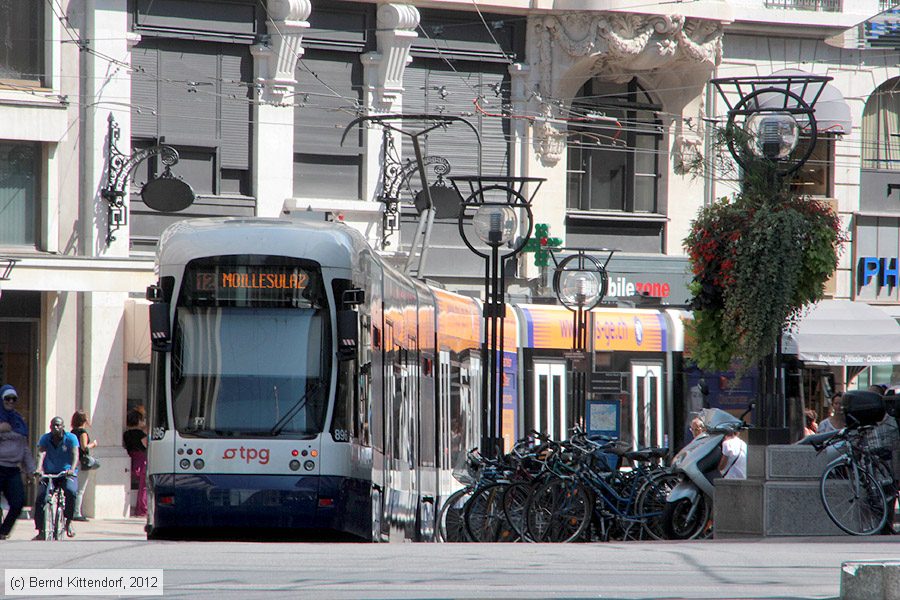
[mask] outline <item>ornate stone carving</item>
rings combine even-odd
[[[416,29],[420,21],[420,16],[416,7],[408,4],[380,4],[377,11],[377,51],[363,56],[362,60],[369,70],[367,84],[372,95],[371,102],[374,110],[389,110],[395,101],[403,94],[403,76],[406,67],[412,60],[409,55],[411,44],[417,37]]]
[[[555,95],[559,91],[554,83],[555,70],[565,71],[576,63],[589,59],[588,70],[593,74],[616,76],[663,68],[677,68],[677,63],[706,63],[713,67],[721,61],[723,29],[721,23],[687,18],[680,15],[652,16],[629,14],[585,13],[580,12],[532,18],[532,28],[538,52],[531,55],[537,59],[542,89]]]
[[[694,170],[703,159],[702,150],[703,141],[701,137],[695,133],[690,131],[683,131],[675,136],[674,151],[674,170],[676,174],[682,175],[690,173]]]
[[[269,37],[268,43],[255,44],[250,50],[258,62],[257,81],[263,90],[262,95],[266,100],[278,103],[282,101],[285,95],[291,91],[296,81],[294,73],[297,65],[297,61],[303,54],[302,40],[303,34],[309,26],[307,19],[311,13],[312,6],[309,0],[269,0],[267,7],[270,18],[267,22]]]
[[[567,133],[560,130],[560,121],[555,121],[552,107],[546,103],[540,103],[540,117],[535,120],[533,130],[533,142],[537,155],[548,165],[555,165],[561,158],[566,148]]]
[[[711,69],[721,61],[723,25],[719,22],[674,15],[655,16],[632,14],[572,12],[531,18],[529,26],[529,55],[533,73],[532,82],[545,99],[566,102],[570,100],[585,81],[594,76],[601,76],[607,80],[623,82],[630,80],[636,73],[645,73],[648,79],[663,71],[669,72],[684,67],[706,66]],[[536,123],[534,139],[536,150],[544,161],[556,162],[559,132],[551,123]]]

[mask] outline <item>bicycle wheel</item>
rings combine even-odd
[[[839,462],[827,468],[820,479],[820,493],[825,510],[831,520],[842,530],[851,535],[871,535],[881,530],[886,521],[888,513],[884,494],[881,487],[872,475],[852,462]]]
[[[527,503],[534,487],[532,483],[528,482],[518,482],[508,486],[503,499],[503,505],[504,513],[508,522],[520,539],[527,540],[526,525],[525,520]]]
[[[51,541],[58,539],[57,529],[55,520],[57,519],[57,508],[58,500],[55,493],[48,489],[46,498],[44,502],[44,521],[43,528],[45,536],[44,540]]]
[[[61,491],[56,493],[56,503],[53,522],[56,540],[62,540],[65,536],[65,529],[64,506],[65,499]]]
[[[587,489],[579,482],[569,479],[555,479],[539,487],[530,497],[526,510],[526,530],[528,541],[541,542],[570,542],[579,538],[588,526],[593,506],[593,502]]]
[[[668,495],[672,489],[680,480],[680,476],[674,473],[661,473],[648,480],[639,492],[636,502],[636,510],[643,523],[644,534],[651,539],[661,540],[666,539],[665,532],[663,528],[663,516]]]
[[[474,493],[465,504],[464,513],[464,521],[467,534],[472,541],[479,542],[513,542],[518,541],[519,537],[506,518],[503,508],[503,498],[508,487],[508,483],[495,483],[481,488]]]
[[[440,541],[445,542],[465,542],[469,541],[465,528],[463,511],[466,501],[471,493],[473,488],[466,487],[456,491],[447,498],[442,507],[438,516],[438,536]]]

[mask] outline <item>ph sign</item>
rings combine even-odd
[[[859,260],[858,273],[858,284],[860,288],[868,285],[875,277],[878,287],[896,287],[900,286],[900,266],[898,266],[898,257],[861,257]]]

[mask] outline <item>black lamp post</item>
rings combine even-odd
[[[485,259],[485,272],[484,279],[485,295],[483,311],[484,331],[482,350],[482,450],[487,457],[494,457],[502,447],[503,413],[499,399],[502,398],[505,301],[505,267],[509,260],[522,251],[531,235],[533,227],[532,201],[544,179],[527,177],[451,176],[451,181],[463,199],[458,215],[458,227],[463,241],[472,252]],[[525,184],[533,184],[530,194],[526,195]],[[464,185],[465,193],[459,187]]]
[[[556,265],[553,279],[553,290],[560,302],[573,313],[573,344],[572,348],[573,376],[572,401],[576,422],[585,416],[587,389],[586,380],[586,358],[588,333],[587,314],[605,298],[608,287],[608,276],[606,267],[614,251],[604,250],[609,252],[609,256],[603,264],[596,258],[587,254],[588,250],[563,248],[556,251],[572,251],[576,252],[557,262],[556,252],[550,251]]]
[[[726,134],[729,151],[745,173],[758,168],[765,173],[773,195],[783,184],[783,178],[799,170],[813,153],[818,135],[814,106],[831,77],[806,74],[791,74],[753,77],[718,78],[711,81],[728,107]],[[766,433],[765,443],[789,443],[789,437],[786,425],[786,411],[781,373],[781,334],[779,334],[774,353],[765,359],[760,372],[761,399],[757,421]],[[794,153],[801,136],[809,138],[805,150]],[[735,95],[739,99],[733,103]]]

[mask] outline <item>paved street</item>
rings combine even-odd
[[[28,542],[32,530],[20,521],[12,539],[0,543],[0,567],[11,568],[97,569],[163,569],[166,598],[244,598],[281,596],[327,598],[628,598],[716,598],[720,599],[829,598],[838,597],[841,561],[899,558],[898,538],[833,538],[726,541],[547,545],[402,544],[392,545],[231,542],[145,542],[140,520],[81,522],[75,539],[57,543]]]

